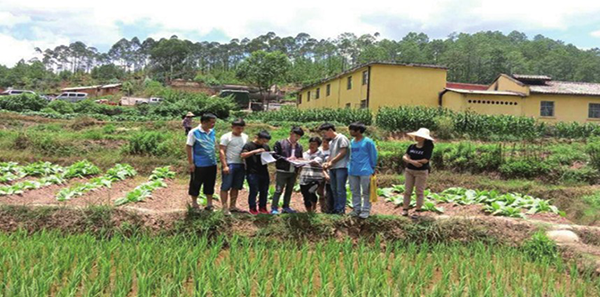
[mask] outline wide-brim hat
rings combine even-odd
[[[435,141],[430,135],[430,130],[426,128],[420,128],[420,129],[414,132],[407,133],[407,135],[414,137],[420,137],[428,140]]]
[[[186,115],[186,117],[194,117],[195,116],[192,112],[188,112]]]

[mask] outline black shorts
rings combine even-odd
[[[217,173],[217,167],[215,164],[214,166],[204,167],[195,167],[194,173],[191,173],[190,176],[189,191],[188,192],[190,196],[199,196],[200,188],[203,187],[203,193],[206,195],[213,195],[215,191],[215,185]]]

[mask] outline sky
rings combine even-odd
[[[0,64],[11,67],[21,59],[28,60],[36,55],[34,47],[44,49],[80,41],[105,53],[118,39],[137,37],[142,40],[149,36],[157,39],[173,35],[194,41],[208,41],[227,42],[234,38],[251,38],[273,31],[279,36],[294,36],[303,31],[316,38],[334,38],[345,31],[358,35],[379,32],[381,38],[400,39],[410,32],[426,33],[431,39],[442,39],[454,32],[475,33],[481,31],[500,31],[507,34],[514,30],[526,33],[530,39],[539,34],[573,44],[582,49],[600,47],[600,1],[571,0],[567,1],[511,0],[500,1],[452,0],[385,1],[381,0],[355,1],[325,1],[321,0],[285,1],[258,0],[252,1],[148,1],[28,0],[0,0]]]

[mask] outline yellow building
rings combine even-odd
[[[591,122],[600,122],[600,83],[590,83],[555,81],[550,77],[542,75],[511,75],[501,74],[491,85],[477,85],[446,82],[447,68],[442,66],[430,65],[375,62],[356,67],[340,74],[303,88],[298,92],[297,105],[300,109],[319,108],[369,108],[376,111],[383,106],[410,106],[443,107],[457,111],[471,111],[484,114],[498,114],[533,117],[548,122],[562,121]]]
[[[521,75],[515,74],[511,76],[502,74],[485,90],[470,90],[450,88],[446,88],[440,95],[441,106],[458,111],[472,111],[487,114],[502,114],[520,116],[527,116],[549,122],[563,121],[570,122],[600,122],[600,84],[594,83],[556,81],[545,75]]]
[[[375,110],[382,106],[417,105],[433,107],[439,106],[439,93],[446,87],[446,80],[447,68],[441,66],[431,65],[407,64],[377,62],[358,66],[340,74],[303,88],[299,91],[297,99],[297,106],[302,109],[317,108],[368,108]]]

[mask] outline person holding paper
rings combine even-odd
[[[321,165],[323,161],[324,157],[319,148],[322,142],[319,137],[313,137],[309,139],[309,150],[303,153],[303,159],[309,161],[309,164],[302,167],[300,174],[299,182],[305,205],[307,212],[311,213],[316,211],[316,208],[318,199],[317,194],[324,180],[324,171]]]
[[[282,212],[285,213],[295,213],[297,212],[290,207],[290,202],[293,188],[297,178],[298,169],[299,168],[289,162],[298,159],[302,159],[303,150],[302,146],[298,143],[299,139],[304,135],[303,129],[299,127],[293,127],[291,130],[290,135],[287,139],[275,142],[273,157],[277,160],[276,165],[277,170],[276,175],[276,186],[274,195],[272,201],[272,208],[271,213],[276,215],[280,213],[279,208],[279,200],[281,195],[285,189]]]
[[[323,165],[324,168],[329,170],[330,181],[333,194],[334,204],[333,214],[344,214],[346,209],[346,201],[347,197],[346,190],[346,186],[348,175],[348,167],[350,141],[346,136],[341,133],[337,133],[334,125],[329,123],[325,123],[318,127],[323,137],[330,140],[330,156],[327,161]]]
[[[254,215],[260,214],[268,214],[267,207],[268,189],[269,191],[270,178],[268,170],[268,165],[263,163],[261,159],[261,154],[270,151],[268,144],[271,138],[270,134],[266,131],[261,131],[256,136],[253,141],[245,144],[242,150],[241,158],[245,160],[246,167],[247,179],[249,186],[249,192],[248,201],[250,213]],[[259,200],[258,211],[256,204],[256,198],[258,194]]]

